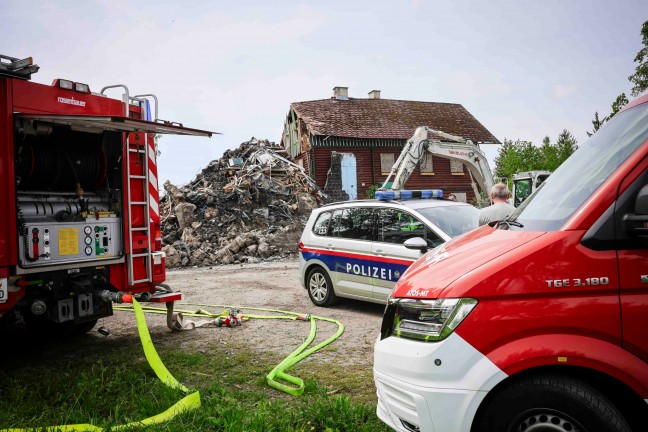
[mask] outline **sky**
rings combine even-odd
[[[635,71],[634,57],[642,47],[641,26],[648,18],[648,1],[483,0],[323,1],[246,1],[90,0],[80,1],[0,0],[0,54],[22,58],[31,56],[41,68],[32,81],[49,84],[56,77],[86,83],[96,92],[106,85],[126,84],[132,94],[154,93],[159,99],[159,118],[223,134],[208,138],[165,136],[160,139],[159,178],[161,186],[167,179],[177,186],[190,182],[208,163],[253,137],[280,142],[285,117],[292,102],[331,98],[333,86],[349,86],[349,97],[366,98],[370,90],[381,90],[381,98],[461,104],[499,139],[528,140],[539,146],[546,135],[554,142],[563,128],[568,130],[581,142],[586,140],[595,111],[606,116],[614,99],[623,91],[629,96],[631,86],[627,78]],[[493,168],[498,145],[483,146]],[[117,90],[109,96],[121,97]]]

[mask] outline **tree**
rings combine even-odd
[[[622,94],[618,96],[611,106],[612,110],[611,114],[606,118],[606,121],[610,119],[621,110],[624,106],[628,104],[629,102],[624,92]]]
[[[526,163],[522,155],[522,148],[526,142],[521,140],[513,141],[505,138],[502,146],[498,150],[498,155],[495,159],[496,169],[496,175],[499,177],[509,177],[513,174],[525,169]]]
[[[551,170],[555,169],[555,167],[559,166],[557,152],[556,147],[552,145],[548,136],[543,139],[543,144],[540,148],[540,150],[542,157],[545,162],[546,166],[554,168],[549,169]]]
[[[518,169],[517,171],[533,170],[537,170],[544,169],[544,161],[542,155],[539,148],[535,146],[529,141],[518,141],[519,145],[519,150],[520,158],[523,163]]]
[[[597,110],[595,113],[594,119],[592,121],[593,127],[593,131],[591,132],[586,132],[588,136],[589,137],[590,137],[599,130],[602,126],[608,119],[608,117],[604,117],[601,119],[599,119],[599,115]]]
[[[559,134],[559,135],[555,145],[556,151],[556,160],[554,166],[547,164],[545,169],[552,171],[556,169],[570,156],[575,152],[578,147],[577,145],[577,141],[571,133],[565,129]]]
[[[552,144],[548,136],[543,139],[543,143],[541,147],[534,146],[530,141],[504,139],[504,143],[498,150],[498,155],[495,159],[496,168],[495,170],[496,176],[510,178],[512,174],[526,171],[537,170],[544,170],[553,171],[557,168],[578,148],[577,141],[570,132],[565,129],[559,135],[555,144]]]
[[[633,85],[631,92],[632,97],[636,97],[648,88],[648,21],[643,23],[641,32],[642,38],[642,42],[644,46],[637,54],[633,62],[638,63],[638,64],[633,75],[629,76],[628,79]]]
[[[592,136],[595,132],[599,130],[605,122],[609,120],[620,111],[623,107],[629,103],[629,102],[625,93],[623,93],[617,97],[610,107],[612,111],[609,116],[604,117],[600,120],[597,110],[595,113],[594,119],[592,120],[593,128],[593,132],[586,132],[588,136]]]

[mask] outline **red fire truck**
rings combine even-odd
[[[119,301],[123,292],[147,299],[165,279],[165,261],[161,246],[158,182],[157,178],[156,141],[158,134],[177,134],[211,137],[211,132],[186,128],[180,124],[157,119],[157,98],[153,94],[132,95],[124,84],[104,87],[99,93],[93,93],[87,84],[58,78],[49,86],[29,81],[38,68],[29,58],[24,60],[0,55],[0,213],[0,320],[5,323],[22,318],[28,325],[38,329],[85,332],[93,328],[98,318],[112,315],[112,301]],[[108,98],[105,93],[109,91],[122,93],[121,99]],[[178,300],[179,296],[175,294],[164,297],[168,301]]]
[[[489,432],[553,431],[624,432],[648,430],[648,94],[638,98],[589,139],[506,220],[496,221],[441,245],[415,262],[396,284],[384,315],[381,335],[375,345],[374,374],[379,399],[377,413],[384,422],[398,431]]]

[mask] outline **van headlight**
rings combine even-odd
[[[445,299],[428,300],[414,299],[401,299],[391,300],[385,311],[385,315],[383,319],[382,338],[392,335],[398,337],[413,339],[428,342],[435,342],[440,341],[448,337],[474,308],[478,304],[477,300],[470,298],[449,298]]]

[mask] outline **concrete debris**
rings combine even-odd
[[[164,185],[166,194],[161,200],[161,231],[167,267],[206,266],[280,259],[297,252],[297,247],[303,227],[312,209],[319,207],[326,197],[299,165],[290,160],[284,149],[267,140],[252,139],[240,145],[238,149],[226,151],[222,158],[211,162],[187,186],[177,187],[167,181]]]

